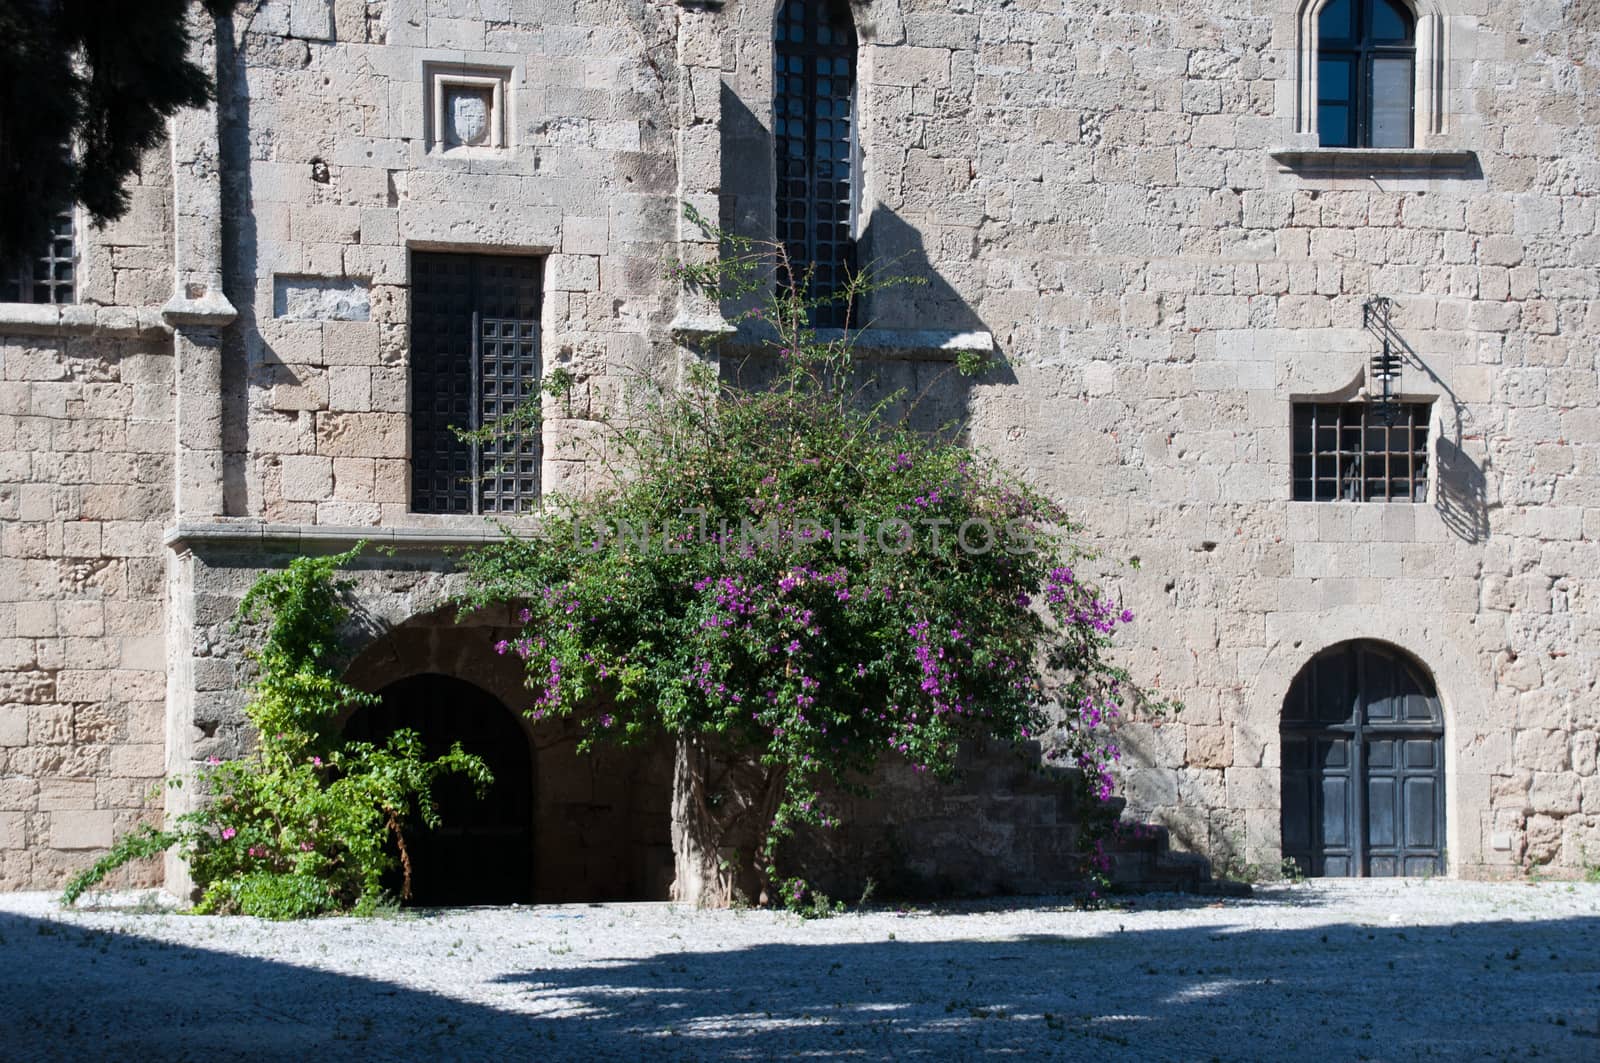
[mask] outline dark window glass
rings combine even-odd
[[[540,492],[541,439],[536,431],[475,444],[458,438],[455,429],[476,429],[493,423],[539,392],[542,370],[540,350],[541,260],[527,257],[417,253],[412,258],[412,505],[417,513],[516,513],[531,509]]]
[[[1386,43],[1410,43],[1412,36],[1412,16],[1403,3],[1393,0],[1373,0],[1371,7],[1371,37],[1374,41]]]
[[[1357,65],[1353,58],[1345,56],[1324,56],[1318,62],[1319,122],[1322,146],[1347,147],[1356,145],[1355,106]]]
[[[1324,42],[1353,40],[1355,34],[1354,11],[1354,0],[1331,0],[1323,9],[1319,18],[1319,35]]]
[[[1413,146],[1414,111],[1415,25],[1412,15],[1400,0],[1330,0],[1319,15],[1317,116],[1320,144],[1326,147],[1378,147],[1403,148]]]
[[[1369,404],[1298,403],[1294,405],[1291,429],[1293,496],[1294,501],[1426,501],[1428,473],[1428,428],[1430,408],[1428,403],[1401,403],[1387,408]]]
[[[69,304],[75,302],[77,253],[73,211],[62,211],[52,221],[49,232],[39,248],[19,261],[13,258],[8,260],[10,268],[0,282],[0,301],[45,304]]]
[[[778,239],[783,243],[794,275],[779,280],[791,284],[809,282],[808,295],[824,300],[846,289],[848,278],[857,265],[851,221],[859,204],[859,151],[855,110],[857,43],[851,14],[844,0],[786,0],[779,12],[774,29],[774,147],[778,179],[776,211]],[[813,311],[814,325],[840,328],[849,323],[851,307],[841,298],[824,302]]]

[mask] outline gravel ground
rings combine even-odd
[[[1130,909],[1083,913],[1039,899],[874,912],[809,922],[767,911],[706,912],[659,903],[452,910],[292,924],[123,910],[62,912],[49,894],[0,895],[0,1059],[521,1059],[1023,1058],[1163,1060],[1544,1058],[1600,1061],[1600,885],[1390,881],[1271,886],[1244,900],[1143,896]]]

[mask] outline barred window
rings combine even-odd
[[[542,260],[529,257],[418,252],[412,257],[412,509],[424,513],[514,513],[529,510],[539,497],[542,448],[538,429],[476,443],[459,439],[456,429],[474,430],[493,424],[539,390],[541,377],[540,316],[542,297]]]
[[[1293,407],[1293,500],[1298,501],[1426,501],[1428,473],[1428,429],[1430,410],[1429,403],[1367,404],[1299,403]]]
[[[74,212],[67,209],[52,219],[48,236],[34,254],[7,261],[4,276],[0,278],[0,301],[45,304],[70,304],[76,300],[76,264],[77,254]]]
[[[860,151],[855,106],[857,43],[852,17],[846,0],[786,0],[774,26],[774,123],[777,233],[796,276],[781,279],[791,284],[803,281],[810,270],[809,296],[823,301],[812,314],[817,327],[844,327],[851,313],[844,300],[827,300],[844,290],[857,262],[853,226],[859,205]]]
[[[1317,109],[1320,144],[1325,147],[1362,147],[1407,148],[1413,145],[1416,54],[1415,18],[1402,0],[1329,0],[1319,14],[1317,64]]]

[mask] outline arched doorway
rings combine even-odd
[[[1295,860],[1305,874],[1315,876],[1387,876],[1441,874],[1446,870],[1444,846],[1445,799],[1443,718],[1434,683],[1418,663],[1391,645],[1359,639],[1328,648],[1309,661],[1291,685],[1282,716],[1282,832],[1284,857]]]
[[[418,732],[430,757],[445,753],[454,742],[485,760],[495,781],[481,799],[464,778],[453,776],[441,780],[435,789],[441,824],[432,830],[416,822],[406,834],[412,865],[412,904],[423,906],[520,903],[533,900],[533,764],[528,738],[515,716],[497,698],[469,682],[441,674],[419,674],[395,682],[380,689],[381,704],[359,709],[347,722],[344,733],[351,739],[380,742],[403,727]],[[392,887],[398,895],[400,882],[396,871]]]

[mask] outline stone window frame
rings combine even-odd
[[[481,65],[450,64],[430,62],[424,64],[424,79],[426,95],[424,142],[429,154],[443,154],[500,153],[510,147],[510,132],[512,122],[508,107],[512,94],[507,90],[513,73],[512,68]],[[445,99],[451,88],[463,88],[488,92],[492,95],[488,143],[480,145],[450,145],[445,138]]]
[[[1329,0],[1300,0],[1295,23],[1295,78],[1294,147],[1330,153],[1458,151],[1455,123],[1450,107],[1453,86],[1451,70],[1454,48],[1451,38],[1452,23],[1458,21],[1436,0],[1399,0],[1409,8],[1415,19],[1415,53],[1412,148],[1321,148],[1317,123],[1319,31],[1319,16]]]

